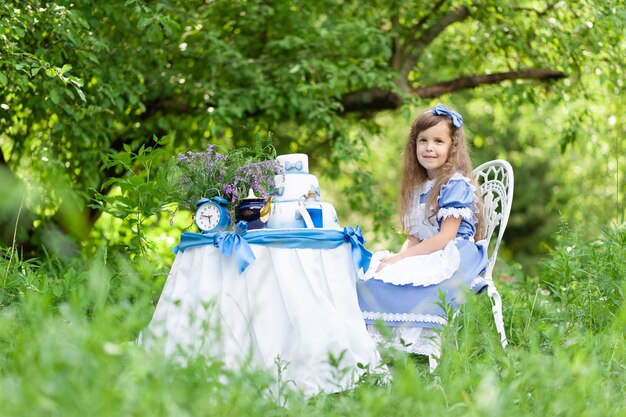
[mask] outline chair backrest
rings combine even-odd
[[[498,251],[509,217],[513,197],[514,185],[514,179],[513,170],[510,164],[504,160],[492,160],[481,165],[475,168],[473,172],[474,176],[480,187],[480,193],[483,199],[484,230],[484,237],[489,244],[490,251],[489,256],[488,278],[491,279],[491,272],[495,263]],[[497,228],[498,232],[497,237],[492,247],[491,243],[494,232]]]

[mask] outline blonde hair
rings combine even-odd
[[[401,182],[400,203],[400,217],[403,231],[407,230],[405,219],[407,214],[410,209],[415,187],[424,184],[428,179],[427,171],[418,161],[416,152],[417,140],[420,133],[442,122],[448,126],[452,141],[447,159],[441,168],[426,202],[427,217],[429,208],[433,208],[435,214],[439,209],[437,200],[442,186],[447,183],[454,174],[458,172],[471,180],[478,190],[478,185],[473,177],[473,169],[466,138],[463,127],[455,128],[450,117],[443,115],[436,115],[429,109],[420,114],[412,123],[404,150],[404,163]],[[476,241],[483,236],[482,226],[483,228],[482,202],[480,195],[476,194],[477,206]]]

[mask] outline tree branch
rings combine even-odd
[[[435,3],[429,13],[427,13],[410,29],[406,36],[406,40],[405,45],[409,46],[415,43],[425,35],[429,31],[437,29],[433,29],[442,25],[442,21],[446,20],[451,14],[442,15],[440,20],[424,32],[423,28],[427,21],[438,14],[444,4],[444,0],[440,0],[436,3]],[[439,34],[449,25],[445,25],[443,29],[439,30]],[[421,33],[420,37],[416,36]],[[451,13],[454,14],[455,12]]]
[[[420,87],[411,88],[410,93],[423,98],[434,98],[444,94],[477,87],[481,85],[498,83],[506,80],[525,79],[533,79],[545,81],[556,80],[567,77],[565,73],[550,69],[530,69],[524,70],[482,75],[467,76],[448,81]],[[343,112],[366,112],[398,109],[403,103],[403,99],[400,94],[389,90],[378,88],[373,88],[345,94],[342,98]]]
[[[454,23],[464,20],[469,16],[469,10],[465,5],[456,9],[451,13],[442,16],[440,20],[431,26],[418,37],[416,38],[413,34],[409,34],[409,39],[415,39],[411,44],[410,53],[407,53],[400,71],[400,83],[407,83],[407,78],[409,73],[419,59],[425,48],[433,42],[446,28]],[[407,50],[409,45],[405,45]]]
[[[432,8],[429,12],[425,14],[423,18],[419,20],[413,28],[413,32],[408,34],[407,39],[407,44],[415,42],[417,38],[416,38],[415,34],[424,26],[426,22],[431,16],[435,16],[440,10],[443,5],[444,0],[440,0],[434,4]]]
[[[544,7],[544,10],[538,10],[534,8],[530,7],[513,6],[512,9],[518,11],[535,13],[538,16],[542,16],[546,15],[560,3],[560,0],[556,0]]]
[[[391,64],[394,69],[401,71],[407,56],[407,51],[411,49],[411,45],[415,43],[417,35],[429,19],[437,15],[445,0],[438,0],[433,6],[431,10],[422,17],[408,32],[405,37],[395,36],[393,40],[393,51],[391,60]],[[397,13],[394,13],[391,18],[392,27],[395,32],[399,34],[401,31],[401,26],[399,17]]]
[[[432,98],[440,96],[444,94],[460,90],[474,88],[481,85],[499,83],[506,80],[528,79],[545,80],[557,80],[567,77],[567,74],[560,71],[549,69],[531,69],[525,70],[497,73],[482,75],[475,75],[457,78],[453,80],[425,86],[411,88],[410,92],[423,98]]]
[[[567,77],[565,73],[551,69],[529,69],[491,74],[466,76],[443,82],[425,86],[407,88],[408,92],[423,98],[433,98],[456,91],[473,88],[486,84],[495,84],[506,80],[531,79],[548,81],[561,79]],[[343,108],[343,113],[358,112],[371,112],[398,109],[404,101],[401,95],[394,91],[377,87],[343,94],[341,101]],[[199,110],[191,107],[181,98],[158,100],[147,103],[147,111],[143,114],[143,118],[149,118],[157,112],[162,112],[172,114],[189,114]]]
[[[403,104],[403,100],[400,95],[390,90],[375,87],[373,88],[344,94],[341,101],[344,113],[355,112],[361,112],[397,109]]]
[[[417,58],[425,48],[437,38],[446,28],[454,23],[464,20],[469,16],[469,10],[465,5],[456,9],[451,13],[442,16],[440,20],[423,32],[419,37],[415,39],[415,48],[416,52],[410,56]]]

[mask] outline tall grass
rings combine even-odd
[[[149,320],[167,272],[146,259],[128,262],[124,256],[101,251],[91,259],[63,261],[52,258],[8,263],[8,257],[0,258],[3,275],[0,312],[0,416],[273,416],[419,416],[423,415],[470,416],[626,416],[626,307],[624,303],[626,228],[606,230],[600,239],[588,240],[572,232],[564,233],[535,276],[525,276],[512,262],[500,264],[500,274],[515,277],[499,282],[510,345],[507,349],[501,349],[486,296],[472,297],[442,334],[444,354],[436,371],[430,374],[426,361],[391,351],[382,352],[390,365],[391,381],[385,384],[375,373],[363,379],[354,390],[305,399],[295,394],[264,395],[275,381],[275,377],[252,369],[229,370],[213,358],[193,358],[184,365],[138,347],[132,342]]]

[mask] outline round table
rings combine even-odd
[[[309,396],[321,392],[335,392],[353,387],[362,369],[358,364],[375,368],[379,362],[379,355],[374,342],[367,332],[357,299],[355,283],[357,270],[368,260],[359,229],[343,229],[305,229],[289,230],[267,229],[206,235],[183,233],[176,257],[150,323],[140,336],[139,342],[147,347],[159,347],[168,355],[204,355],[223,361],[231,370],[246,363],[277,374],[277,360],[285,366],[280,377],[284,381],[291,381],[299,391]],[[329,354],[342,359],[338,367],[329,364]],[[338,368],[346,371],[338,376]]]

